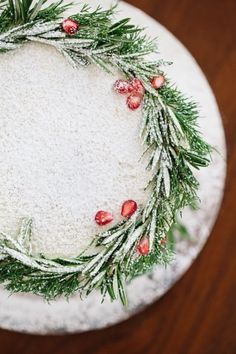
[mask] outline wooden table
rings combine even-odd
[[[236,354],[236,192],[236,19],[236,0],[130,0],[129,2],[141,8],[154,17],[176,35],[186,46],[195,57],[205,73],[216,95],[223,118],[228,144],[228,175],[224,200],[219,217],[207,245],[187,274],[159,301],[150,307],[146,311],[123,323],[109,329],[86,334],[61,337],[39,337],[0,331],[0,354],[121,354],[125,353],[140,354]]]

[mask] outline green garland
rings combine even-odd
[[[133,277],[149,270],[156,264],[167,264],[171,261],[173,253],[169,243],[163,242],[176,220],[176,216],[186,206],[195,204],[197,197],[198,184],[191,167],[198,168],[209,165],[210,146],[202,139],[197,127],[198,112],[196,104],[187,99],[167,80],[164,86],[157,91],[151,85],[150,78],[163,74],[160,68],[162,61],[148,61],[144,56],[157,52],[155,42],[147,38],[138,27],[131,25],[128,18],[114,23],[112,19],[115,8],[105,11],[99,8],[92,12],[88,6],[84,6],[79,13],[70,18],[79,22],[79,31],[73,36],[68,36],[62,31],[60,18],[66,7],[60,2],[47,6],[40,1],[33,6],[31,0],[11,0],[0,2],[0,53],[19,48],[24,44],[31,41],[44,43],[54,47],[65,56],[74,67],[85,66],[94,63],[106,71],[112,73],[113,69],[118,69],[128,79],[138,78],[144,84],[145,92],[143,108],[143,119],[140,136],[143,144],[147,147],[145,153],[149,158],[147,169],[152,170],[152,178],[147,187],[149,191],[149,199],[145,207],[139,210],[129,219],[96,236],[92,243],[92,247],[98,247],[97,253],[91,256],[86,256],[86,251],[74,259],[47,259],[41,255],[33,255],[30,248],[30,240],[32,229],[32,219],[23,219],[19,232],[16,238],[0,233],[0,282],[5,284],[6,288],[12,292],[30,292],[41,295],[50,300],[62,295],[68,297],[77,290],[83,295],[88,295],[93,289],[99,289],[104,297],[108,293],[112,299],[120,298],[123,304],[127,304],[125,284]],[[149,236],[150,252],[146,257],[137,256],[136,247],[144,235]]]

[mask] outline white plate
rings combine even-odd
[[[183,240],[178,242],[175,261],[166,270],[158,266],[152,273],[136,279],[128,286],[128,293],[130,305],[128,309],[124,309],[118,302],[112,303],[107,299],[102,305],[100,294],[96,293],[91,294],[86,300],[82,301],[76,295],[68,302],[62,299],[49,304],[45,303],[41,298],[30,295],[17,294],[11,296],[4,290],[0,290],[0,326],[3,328],[23,332],[42,334],[51,334],[79,332],[101,328],[117,323],[131,316],[162,296],[187,270],[201,250],[207,239],[215,222],[222,199],[226,169],[225,160],[226,152],[224,134],[221,119],[214,96],[204,75],[194,59],[186,49],[168,30],[139,10],[122,2],[119,7],[122,11],[121,16],[131,17],[135,23],[148,28],[147,32],[153,37],[158,36],[160,52],[163,58],[174,62],[173,66],[168,69],[169,74],[182,90],[190,96],[192,96],[200,103],[202,116],[200,123],[205,136],[210,143],[217,147],[220,154],[213,153],[213,162],[209,168],[200,171],[199,178],[201,183],[200,194],[202,202],[200,210],[194,213],[188,210],[184,213],[184,220],[193,236],[191,241]]]

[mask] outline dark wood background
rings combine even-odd
[[[122,354],[127,352],[134,354],[236,354],[236,0],[130,0],[129,2],[141,8],[154,17],[176,35],[186,46],[195,57],[205,73],[215,93],[222,115],[226,132],[228,151],[228,175],[224,200],[219,217],[207,245],[187,274],[159,301],[140,314],[122,324],[105,330],[77,335],[58,337],[40,337],[0,331],[0,354]]]

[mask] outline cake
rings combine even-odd
[[[5,30],[0,35],[0,47],[8,49],[0,55],[0,77],[1,116],[0,123],[2,137],[0,143],[1,156],[0,161],[1,172],[0,185],[0,219],[2,262],[2,274],[15,263],[17,267],[23,264],[23,272],[19,273],[18,283],[2,275],[2,280],[11,291],[29,291],[51,298],[61,295],[68,295],[79,288],[79,283],[74,286],[67,284],[56,293],[44,291],[46,286],[45,276],[56,278],[52,267],[56,267],[58,277],[65,269],[67,276],[73,273],[72,281],[79,278],[82,259],[89,263],[82,271],[86,274],[92,269],[94,286],[101,287],[102,293],[108,292],[113,299],[118,297],[109,286],[110,278],[106,278],[106,292],[102,283],[105,264],[96,269],[96,261],[101,257],[111,262],[110,254],[105,253],[108,241],[101,242],[105,237],[109,240],[117,236],[113,230],[118,226],[118,237],[123,235],[125,225],[136,220],[138,226],[143,219],[145,234],[139,234],[135,238],[135,227],[129,235],[133,241],[130,260],[124,259],[128,248],[123,247],[124,255],[120,254],[119,262],[124,261],[125,266],[136,263],[131,276],[147,271],[152,264],[150,239],[146,233],[151,232],[158,213],[151,215],[149,224],[142,212],[150,203],[150,192],[146,187],[153,176],[153,170],[160,168],[160,154],[167,162],[156,188],[163,189],[164,198],[170,198],[172,185],[169,177],[180,178],[175,170],[170,173],[174,154],[178,154],[174,140],[184,135],[180,145],[185,152],[193,142],[193,150],[186,153],[186,173],[189,164],[198,167],[207,164],[210,147],[198,137],[198,131],[188,133],[186,126],[180,124],[172,112],[171,103],[163,108],[172,122],[163,122],[163,126],[170,135],[166,140],[171,141],[172,157],[164,150],[151,151],[152,169],[145,169],[150,160],[150,155],[146,154],[141,158],[145,150],[140,134],[145,96],[149,84],[135,77],[127,77],[116,68],[110,73],[95,65],[73,67],[70,60],[66,60],[55,45],[44,45],[54,40],[55,32],[65,40],[72,41],[84,26],[73,14],[81,11],[81,6],[67,9],[63,15],[65,19],[59,29],[53,21],[45,36],[35,35],[38,24],[25,35],[24,46],[16,50],[8,50],[13,40],[4,39]],[[150,95],[167,85],[168,81],[159,69],[150,77]],[[164,255],[154,260],[167,261],[171,258],[166,234],[158,234],[157,242]],[[41,285],[34,279],[22,285],[30,270],[40,272]],[[113,284],[117,279],[119,293],[124,272],[119,264],[119,276],[111,274]],[[182,183],[197,185],[191,174],[187,183],[182,175]],[[195,105],[189,103],[185,108],[195,113]],[[109,9],[112,4],[108,1],[103,1],[104,9]],[[174,222],[173,214],[170,225],[161,225],[165,230],[170,228]],[[87,16],[98,5],[91,1],[93,8],[86,12]],[[154,129],[158,140],[163,132]],[[181,101],[183,97],[176,92],[177,96],[172,98]],[[169,93],[164,93],[166,101],[171,100]],[[18,235],[23,244],[15,244]],[[122,289],[120,296],[122,301],[126,303]],[[162,203],[161,199],[155,198],[155,203]],[[149,149],[154,143],[149,138]],[[134,96],[137,101],[129,101]],[[99,242],[94,243],[99,234]],[[85,290],[88,294],[92,287]],[[203,154],[198,155],[194,149]],[[174,206],[171,200],[170,209]]]

